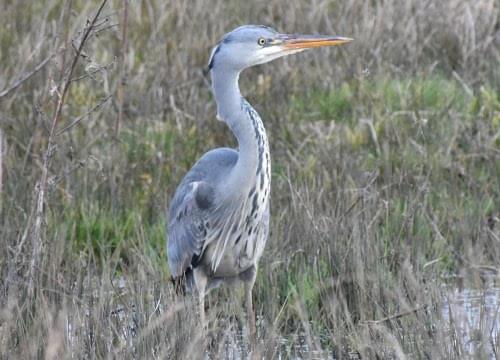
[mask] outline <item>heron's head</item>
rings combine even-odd
[[[269,27],[258,25],[246,25],[237,28],[225,35],[212,51],[208,66],[208,70],[216,69],[221,66],[227,69],[231,68],[235,70],[240,71],[248,67],[268,62],[283,56],[299,52],[307,49],[326,46],[333,46],[348,43],[353,39],[337,36],[313,35],[289,34],[282,34]]]

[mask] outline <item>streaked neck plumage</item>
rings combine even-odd
[[[268,182],[270,164],[268,140],[262,121],[256,112],[242,96],[239,89],[238,81],[240,72],[236,70],[215,67],[211,70],[213,91],[217,105],[217,115],[219,119],[226,122],[236,137],[239,145],[239,154],[238,161],[227,182],[226,187],[234,187],[235,190],[255,186],[256,177],[260,177],[264,173]]]

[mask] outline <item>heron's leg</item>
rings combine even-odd
[[[245,286],[245,298],[246,308],[247,318],[249,329],[251,339],[254,340],[256,336],[256,328],[255,315],[253,307],[252,298],[252,294],[253,284],[246,283]]]
[[[249,331],[250,338],[252,342],[255,342],[256,336],[256,324],[255,315],[253,307],[252,294],[253,287],[255,283],[257,271],[256,267],[252,267],[251,269],[247,270],[249,273],[245,275],[245,279],[243,279],[244,283],[245,293],[245,303],[247,319]]]
[[[193,275],[195,283],[197,290],[200,319],[203,329],[205,329],[207,325],[205,317],[205,307],[204,301],[208,279],[203,270],[199,268],[195,268],[193,271]]]

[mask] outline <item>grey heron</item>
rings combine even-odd
[[[217,105],[217,118],[228,125],[238,142],[238,150],[227,148],[218,148],[205,153],[185,176],[178,187],[170,204],[167,231],[167,244],[169,268],[174,282],[180,282],[198,294],[200,319],[205,326],[204,297],[207,292],[223,283],[240,282],[244,283],[246,310],[250,333],[254,336],[256,331],[252,300],[252,291],[256,278],[258,262],[264,250],[269,230],[269,203],[271,179],[271,163],[268,141],[263,123],[259,115],[240,93],[238,82],[240,72],[247,68],[311,48],[344,44],[353,39],[337,36],[282,34],[269,27],[258,25],[247,25],[239,27],[225,35],[212,51],[208,65],[212,80],[212,89]]]

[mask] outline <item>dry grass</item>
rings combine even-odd
[[[209,148],[235,144],[228,130],[214,119],[215,109],[207,79],[202,74],[210,49],[223,33],[242,23],[267,23],[282,31],[334,33],[355,38],[353,45],[303,54],[247,71],[241,80],[243,91],[261,114],[269,131],[273,157],[272,228],[255,291],[260,342],[253,354],[265,358],[313,357],[362,358],[499,358],[499,330],[491,331],[492,313],[485,313],[475,333],[474,348],[460,333],[457,318],[443,316],[449,273],[466,280],[466,285],[485,292],[493,286],[484,273],[498,273],[500,253],[500,9],[494,0],[304,2],[295,0],[213,2],[202,1],[108,1],[80,56],[55,130],[50,136],[59,98],[84,32],[100,1],[4,1],[0,6],[0,183],[0,273],[0,358],[203,358],[205,342],[187,303],[175,298],[169,285],[164,244],[164,209],[179,180],[196,159]],[[211,329],[208,344],[212,358],[234,358],[242,315],[238,299],[231,290],[222,289],[210,296]]]

